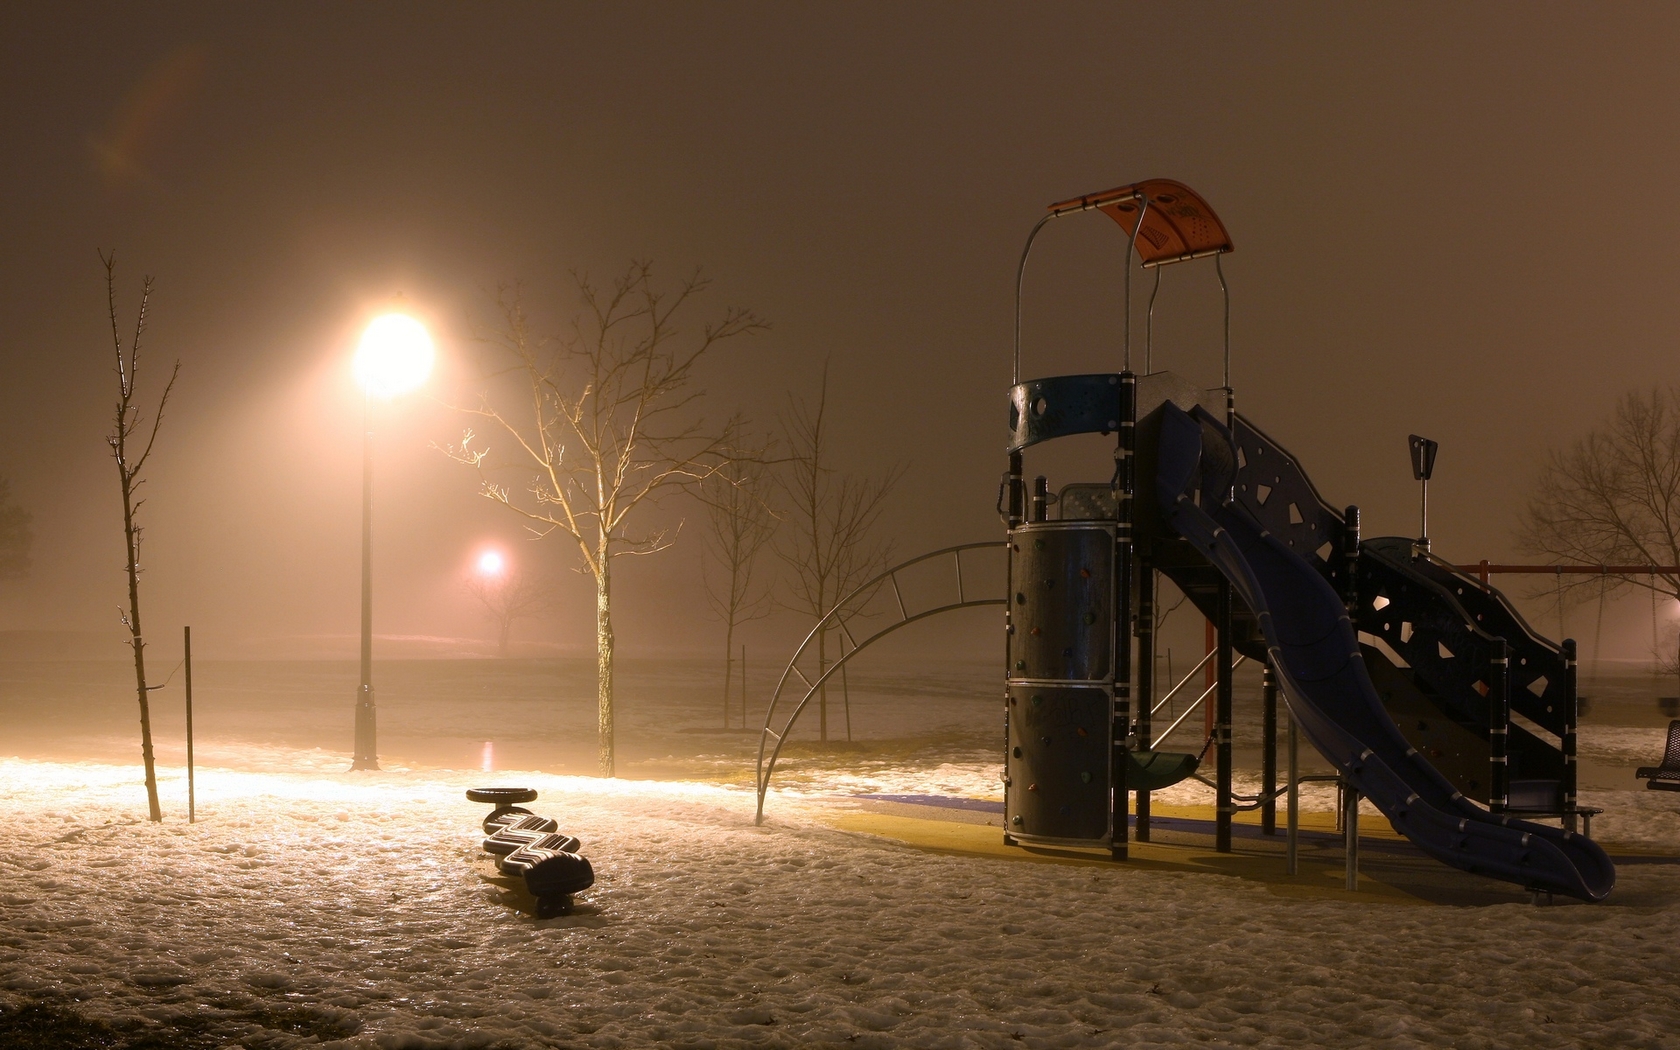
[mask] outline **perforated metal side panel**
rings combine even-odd
[[[1009,679],[1108,680],[1112,675],[1112,618],[1115,533],[1113,527],[1097,523],[1049,522],[1020,526],[1011,536],[1017,549],[1011,560]]]
[[[1007,833],[1019,839],[1098,844],[1108,842],[1112,830],[1109,776],[1111,694],[1107,688],[1066,686],[1041,683],[1012,683],[1009,689],[1009,782],[1006,788]]]

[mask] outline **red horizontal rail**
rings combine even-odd
[[[1562,574],[1625,575],[1680,574],[1680,566],[1640,565],[1534,565],[1500,564],[1483,561],[1478,564],[1460,565],[1454,567],[1459,571],[1484,576],[1494,574]]]

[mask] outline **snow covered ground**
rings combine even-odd
[[[197,824],[185,823],[185,783],[171,750],[163,784],[166,823],[147,824],[136,762],[40,754],[0,760],[0,1008],[0,1046],[10,1017],[78,1017],[132,1042],[150,1033],[156,1045],[420,1047],[656,1046],[1099,1047],[1115,1046],[1680,1047],[1680,866],[1628,864],[1604,905],[1437,907],[1340,896],[1294,900],[1245,879],[1117,865],[1061,865],[932,853],[831,828],[827,820],[853,791],[912,792],[998,797],[990,725],[969,741],[938,713],[872,735],[868,751],[802,752],[757,828],[742,739],[670,735],[639,752],[626,779],[389,761],[385,772],[346,774],[344,752],[227,735],[201,744]],[[464,788],[484,782],[528,784],[542,793],[534,807],[582,838],[599,878],[575,914],[541,922],[508,906],[477,846],[484,807],[464,800]],[[1588,798],[1607,809],[1593,830],[1611,843],[1680,853],[1680,797],[1602,788]],[[1582,746],[1588,762],[1652,761],[1661,743],[1656,725],[1589,727]],[[643,777],[654,767],[687,769],[682,779]]]

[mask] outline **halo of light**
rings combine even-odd
[[[424,325],[416,319],[400,313],[390,313],[375,318],[364,332],[353,362],[353,371],[358,382],[369,395],[384,398],[391,398],[418,388],[428,377],[433,366],[434,348],[432,340]]]
[[[489,577],[500,576],[506,568],[505,558],[498,550],[485,550],[478,559],[476,567],[480,575]]]

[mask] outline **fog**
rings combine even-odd
[[[189,624],[209,658],[352,656],[358,622],[360,400],[347,364],[361,326],[399,290],[436,333],[441,367],[425,391],[382,408],[376,427],[375,610],[381,656],[465,654],[494,635],[460,586],[472,558],[487,543],[561,572],[574,602],[515,633],[525,655],[586,651],[593,641],[590,586],[559,539],[527,544],[514,517],[476,495],[474,474],[436,451],[466,425],[450,408],[477,395],[489,287],[520,280],[545,330],[564,330],[574,268],[606,280],[636,257],[673,282],[700,266],[716,281],[691,319],[749,305],[774,328],[721,350],[702,375],[712,420],[739,409],[767,428],[829,361],[841,459],[858,472],[906,466],[884,526],[902,555],[1000,535],[993,509],[1003,441],[1015,260],[1046,202],[1147,177],[1177,177],[1206,196],[1232,232],[1233,376],[1239,407],[1298,455],[1328,500],[1363,506],[1367,535],[1413,532],[1416,496],[1403,446],[1413,431],[1442,442],[1431,502],[1435,551],[1460,562],[1515,557],[1511,534],[1543,450],[1584,432],[1625,390],[1668,378],[1676,340],[1675,145],[1678,14],[1658,5],[1594,9],[1590,18],[1514,4],[1390,8],[1073,5],[1022,7],[572,6],[9,6],[0,16],[0,112],[7,131],[0,199],[0,468],[35,521],[34,571],[0,587],[0,627],[86,655],[120,656],[123,581],[116,479],[104,444],[115,388],[97,249],[118,252],[120,318],[131,320],[142,273],[158,277],[145,353],[151,393],[176,357],[183,373],[148,474],[143,604],[155,639]],[[1122,242],[1106,218],[1059,221],[1040,239],[1026,283],[1024,366],[1028,375],[1118,368]],[[626,653],[710,653],[722,640],[703,610],[697,508],[675,496],[652,514],[683,531],[665,554],[619,565],[619,642]],[[1169,271],[1157,310],[1155,361],[1210,386],[1219,383],[1218,290],[1208,269]],[[1651,609],[1635,599],[1609,611],[1604,657],[1646,658]],[[921,635],[938,652],[991,653],[996,636],[966,620]],[[747,630],[754,653],[785,653],[806,625],[786,611]],[[1102,477],[1102,459],[1054,468],[1053,483]],[[1584,644],[1597,629],[1591,604],[1568,614]]]

